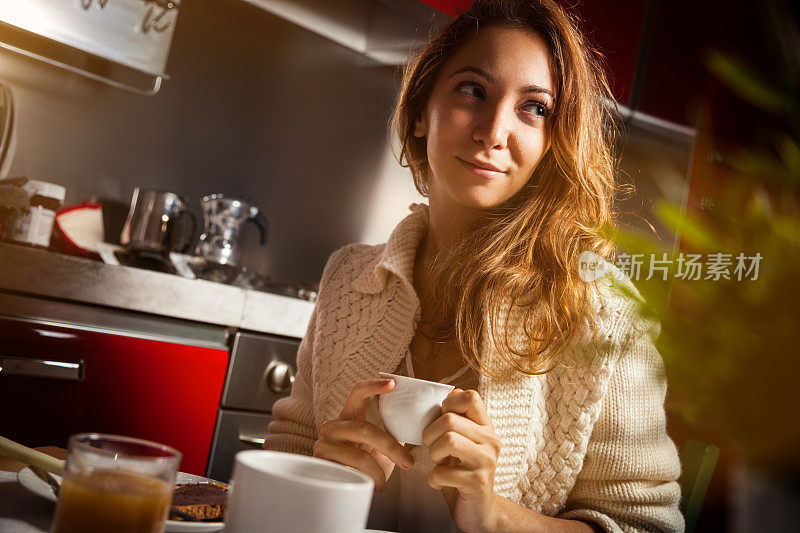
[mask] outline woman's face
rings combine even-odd
[[[547,44],[533,31],[496,26],[486,28],[462,45],[453,57],[443,66],[422,116],[416,120],[414,136],[426,138],[429,172],[427,178],[431,204],[448,205],[455,208],[484,209],[498,205],[511,197],[522,188],[549,147],[549,115],[554,106],[554,93]]]

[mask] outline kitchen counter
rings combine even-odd
[[[98,305],[211,324],[299,338],[304,337],[314,304],[303,300],[207,281],[124,266],[108,265],[98,261],[0,242],[0,289],[30,295]]]

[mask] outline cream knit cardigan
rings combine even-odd
[[[676,448],[666,433],[663,403],[666,390],[662,359],[653,343],[661,327],[640,317],[633,302],[609,291],[597,290],[595,309],[600,327],[592,345],[575,343],[575,350],[602,350],[598,363],[579,369],[557,368],[541,376],[516,373],[503,380],[480,376],[479,391],[503,445],[495,473],[495,493],[548,516],[594,522],[608,531],[682,531],[685,525],[678,509],[680,465]],[[318,301],[297,356],[298,371],[290,396],[275,402],[265,448],[310,455],[321,423],[338,415],[354,382],[377,377],[379,371],[392,372],[401,361],[412,339],[419,314],[419,302],[412,284],[414,259],[418,245],[427,230],[428,216],[427,205],[411,205],[412,213],[397,226],[386,244],[377,246],[349,245],[331,255],[322,275]],[[522,338],[520,313],[512,313],[506,326],[518,342]],[[480,354],[490,365],[500,357],[485,337]]]

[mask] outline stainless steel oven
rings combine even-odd
[[[301,340],[258,333],[239,332],[233,336],[229,369],[223,392],[208,468],[208,477],[227,482],[231,474],[234,456],[238,451],[262,448],[267,431],[267,425],[272,420],[271,413],[273,403],[281,397],[288,396],[293,382],[296,366],[296,355]]]

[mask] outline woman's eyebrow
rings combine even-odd
[[[448,76],[448,79],[458,74],[465,72],[471,72],[481,76],[493,83],[496,81],[493,75],[487,71],[477,66],[465,66],[467,67],[459,68]],[[548,94],[551,98],[555,99],[553,92],[543,87],[536,85],[528,85],[519,92],[524,93],[543,93]]]

